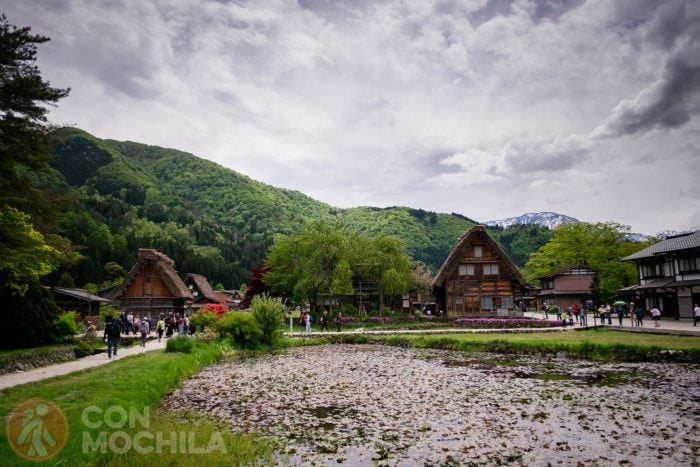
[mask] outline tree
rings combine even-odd
[[[70,89],[52,88],[48,82],[42,79],[38,68],[34,63],[36,59],[37,45],[49,41],[47,37],[31,35],[29,27],[20,28],[10,25],[5,15],[0,15],[0,175],[0,205],[9,205],[37,216],[43,212],[39,207],[50,200],[45,199],[41,191],[32,186],[32,173],[36,171],[48,171],[51,158],[49,149],[50,141],[48,135],[52,127],[48,122],[46,105],[54,105],[58,100],[67,96]]]
[[[599,280],[598,288],[601,301],[607,301],[621,288],[637,283],[635,264],[619,261],[624,257],[642,249],[648,245],[625,239],[630,229],[626,226],[611,222],[592,224],[588,223],[564,224],[554,230],[551,240],[530,256],[524,270],[525,277],[532,280],[563,267],[579,264],[584,264],[597,271]]]
[[[385,295],[397,295],[409,292],[412,281],[411,260],[406,251],[405,245],[401,239],[393,236],[382,235],[374,237],[364,237],[358,236],[355,240],[354,250],[360,273],[369,278],[379,285],[380,299],[380,308],[385,306]]]
[[[336,272],[338,265],[349,257],[349,237],[338,223],[312,222],[304,226],[296,235],[278,235],[268,251],[266,263],[269,268],[263,279],[275,292],[289,295],[295,301],[309,300],[314,310],[319,292],[331,293],[334,275],[337,281],[341,280],[342,271]]]

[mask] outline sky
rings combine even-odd
[[[696,0],[352,0],[244,1],[184,0],[0,0],[0,8],[12,23],[52,39],[38,48],[38,64],[44,77],[54,86],[72,90],[48,116],[54,124],[74,125],[102,138],[134,141],[187,151],[274,186],[297,190],[335,207],[406,206],[440,212],[456,212],[481,222],[540,211],[553,211],[589,222],[614,221],[646,234],[700,227],[700,3]]]

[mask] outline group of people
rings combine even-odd
[[[299,316],[300,324],[302,329],[302,333],[311,333],[311,326],[313,319],[310,312],[304,311],[300,313],[300,318]],[[321,332],[326,331],[330,331],[329,326],[330,322],[330,318],[327,311],[323,311],[319,321],[321,326]],[[337,332],[340,332],[342,327],[342,313],[338,312],[335,319],[336,329]]]
[[[152,326],[148,316],[140,317],[134,316],[130,311],[129,313],[123,312],[120,318],[115,318],[111,316],[107,317],[103,337],[107,344],[108,358],[112,358],[112,355],[117,356],[118,343],[122,335],[136,334],[140,334],[140,346],[145,348],[147,339],[151,332]],[[181,334],[188,334],[193,333],[195,329],[190,326],[189,318],[188,314],[171,313],[167,316],[163,313],[161,313],[155,327],[155,332],[160,343],[163,336],[169,337],[176,333]]]
[[[640,304],[630,303],[628,308],[622,303],[617,303],[612,306],[609,303],[601,304],[597,310],[597,314],[600,319],[601,324],[606,324],[611,325],[613,313],[618,319],[619,325],[623,326],[623,318],[628,314],[630,318],[630,325],[634,327],[643,326],[645,314],[643,307]],[[574,325],[574,321],[582,326],[587,325],[587,312],[581,305],[575,304],[563,310],[559,305],[543,303],[540,308],[544,315],[545,319],[549,319],[549,314],[556,314],[558,320],[562,321],[565,326],[570,325]],[[654,323],[654,327],[660,327],[661,315],[661,310],[655,304],[650,311],[651,316]],[[700,321],[700,308],[695,304],[694,313],[694,326]]]

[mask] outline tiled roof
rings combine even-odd
[[[95,302],[112,302],[109,299],[99,296],[91,294],[84,289],[80,289],[59,287],[53,286],[55,287],[50,287],[52,291],[59,294],[73,297],[84,301]]]
[[[670,252],[700,248],[700,230],[688,234],[670,237],[624,258],[623,261],[628,261],[646,258]]]

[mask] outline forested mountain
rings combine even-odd
[[[57,143],[54,148],[56,176],[45,183],[61,186],[75,196],[75,207],[61,218],[59,233],[70,240],[85,257],[81,262],[54,272],[50,279],[68,285],[103,284],[119,277],[133,263],[137,249],[141,247],[157,248],[172,257],[180,273],[193,272],[207,276],[213,284],[219,283],[227,288],[237,288],[246,281],[250,270],[261,263],[274,235],[292,233],[308,220],[334,220],[364,233],[394,234],[404,240],[412,257],[437,270],[457,239],[474,221],[457,213],[445,214],[402,207],[337,209],[298,192],[269,186],[214,163],[180,151],[136,143],[99,139],[81,130],[65,128],[56,131]],[[491,231],[518,265],[522,266],[530,253],[549,240],[548,230],[532,226],[514,226],[506,229],[495,228]]]

